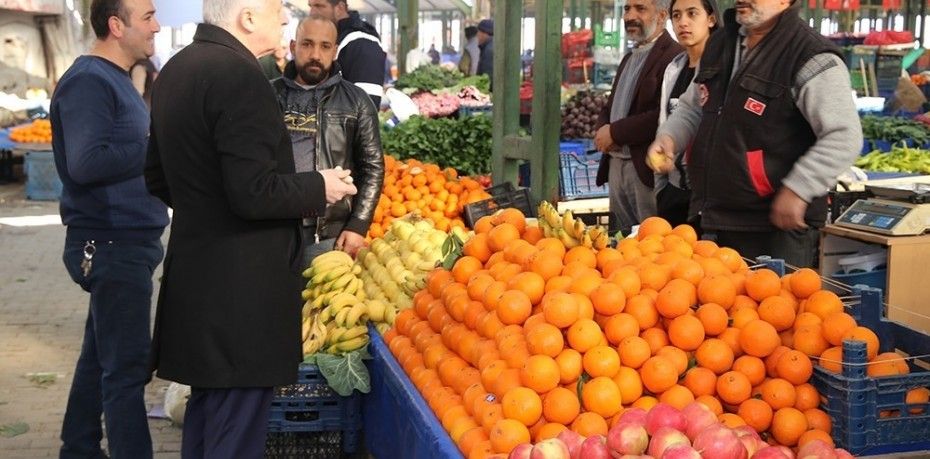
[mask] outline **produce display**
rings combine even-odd
[[[873,151],[857,159],[854,165],[868,171],[885,172],[905,172],[930,174],[930,150],[926,150],[917,148],[912,148],[900,146],[894,146],[890,152]]]
[[[366,345],[369,339],[366,325],[369,312],[362,281],[358,276],[362,270],[349,255],[341,251],[330,251],[315,258],[309,267],[303,272],[303,276],[309,280],[301,297],[306,301],[302,310],[302,329],[303,355],[308,356],[320,351],[335,354],[347,353],[358,349]]]
[[[49,120],[45,119],[37,119],[28,125],[12,128],[9,137],[11,141],[21,143],[50,143],[52,140],[51,125]]]
[[[462,106],[473,107],[483,107],[491,104],[491,97],[474,86],[464,86],[458,93],[457,96],[459,99]]]
[[[584,437],[571,430],[563,430],[554,438],[543,439],[534,444],[522,443],[516,446],[509,455],[499,454],[496,459],[603,459],[621,457],[646,457],[676,459],[699,459],[706,458],[745,459],[749,458],[770,459],[812,458],[823,459],[844,459],[853,457],[847,450],[833,447],[830,439],[817,434],[810,434],[800,439],[797,455],[788,447],[768,445],[752,427],[745,425],[732,428],[718,421],[711,410],[699,402],[691,402],[681,410],[661,403],[646,411],[640,408],[632,408],[623,412],[605,436],[600,434]]]
[[[393,128],[381,130],[382,149],[400,159],[414,158],[425,163],[432,163],[444,168],[453,168],[466,175],[482,175],[490,172],[492,137],[492,118],[487,116],[472,116],[460,118],[427,118],[415,116]]]
[[[395,84],[396,88],[408,91],[431,91],[445,89],[452,89],[456,92],[466,86],[473,86],[485,93],[489,92],[489,78],[485,75],[471,76],[467,77],[457,69],[431,65],[424,65],[411,72],[405,73],[398,78]]]
[[[567,139],[594,138],[598,118],[607,103],[608,97],[605,92],[585,91],[579,91],[566,102],[562,109],[561,137]]]
[[[831,417],[818,408],[822,398],[810,381],[816,363],[830,369],[842,364],[838,345],[849,339],[866,342],[876,378],[908,371],[898,354],[878,355],[878,337],[847,314],[839,296],[823,288],[818,273],[806,268],[781,277],[768,268],[751,269],[737,251],[698,238],[689,225],[673,227],[657,216],[642,221],[636,238],[621,239],[616,248],[569,247],[559,238],[545,236],[545,229],[528,223],[519,210],[507,209],[476,223],[475,234],[464,246],[463,255],[448,269],[436,268],[426,277],[426,288],[413,294],[413,307],[399,312],[391,329],[383,335],[391,351],[467,459],[510,453],[522,444],[547,440],[569,431],[598,443],[610,443],[609,435],[635,409],[659,411],[647,424],[647,452],[682,443],[675,451],[661,451],[653,457],[695,457],[683,444],[700,452],[727,443],[738,455],[721,457],[788,457],[821,439],[831,449]],[[677,411],[688,411],[683,418],[758,434],[766,443],[786,447],[752,449],[720,427],[721,439],[690,436]],[[926,399],[926,388],[912,388],[908,403]]]
[[[609,245],[609,236],[606,229],[601,226],[588,227],[580,218],[575,218],[570,210],[560,215],[556,209],[549,203],[543,200],[538,207],[539,225],[544,236],[559,239],[568,249],[579,246],[601,250]]]
[[[457,112],[461,104],[460,100],[456,95],[448,93],[444,93],[437,95],[430,92],[421,92],[414,94],[411,98],[417,106],[421,115],[427,118],[434,118],[438,117],[449,116]]]
[[[930,129],[926,124],[910,119],[899,117],[882,117],[869,115],[861,118],[863,137],[868,140],[883,140],[893,144],[901,142],[910,141],[919,145],[923,145],[930,141]]]

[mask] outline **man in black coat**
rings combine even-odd
[[[279,0],[263,0],[256,8],[254,0],[204,0],[204,24],[199,25],[193,43],[174,56],[163,68],[153,90],[151,133],[146,171],[147,188],[174,210],[156,316],[152,350],[153,365],[159,377],[193,386],[185,418],[182,457],[262,458],[273,386],[295,383],[301,356],[299,218],[321,216],[328,205],[356,192],[345,171],[296,172],[289,138],[271,86],[263,74],[256,57],[272,51],[279,42],[282,25],[288,22]]]

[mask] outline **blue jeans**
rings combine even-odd
[[[264,455],[273,391],[272,387],[212,389],[192,387],[184,418],[181,459],[261,459]]]
[[[84,241],[66,241],[63,256],[65,266],[72,279],[90,294],[89,309],[81,351],[76,367],[62,427],[60,458],[92,458],[105,457],[100,445],[102,438],[101,415],[105,418],[109,454],[115,458],[152,458],[152,447],[144,400],[144,389],[151,376],[148,361],[151,344],[150,322],[153,272],[164,256],[161,241],[156,240],[144,242],[117,242],[97,241],[90,272],[86,277],[81,266],[84,255]]]

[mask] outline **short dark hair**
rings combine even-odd
[[[478,28],[475,26],[467,26],[464,30],[464,34],[466,39],[470,39],[476,36],[478,32]]]
[[[128,9],[125,6],[123,0],[93,0],[90,9],[90,20],[93,31],[98,39],[106,38],[109,34],[109,27],[108,22],[110,17],[116,16],[125,23],[129,23],[130,17]]]

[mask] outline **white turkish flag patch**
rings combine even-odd
[[[748,97],[744,105],[744,109],[761,117],[767,105],[763,103],[750,97]]]

